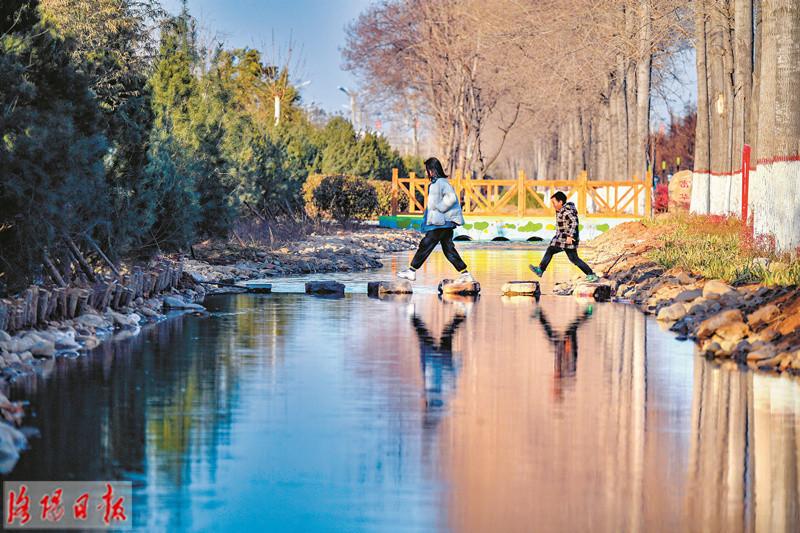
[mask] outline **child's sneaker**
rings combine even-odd
[[[456,282],[463,283],[471,282],[475,282],[476,281],[474,277],[467,271],[462,273],[461,273],[456,280]]]
[[[543,271],[539,266],[529,265],[529,269],[538,276],[542,278],[543,272]]]
[[[599,277],[595,274],[591,274],[586,276],[586,281],[592,283],[598,282],[599,281]]]
[[[397,277],[405,279],[412,281],[416,281],[416,271],[411,269],[407,269],[397,273]]]

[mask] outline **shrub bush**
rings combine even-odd
[[[342,175],[325,176],[313,192],[314,205],[318,211],[327,214],[347,228],[354,219],[369,217],[378,210],[378,196],[374,187],[366,179]]]
[[[326,176],[322,174],[309,174],[302,187],[302,195],[304,203],[304,207],[307,215],[311,218],[319,219],[322,215],[314,203],[314,192]]]
[[[378,204],[377,215],[391,215],[392,187],[391,181],[379,180],[370,180],[369,182],[375,189],[377,194]],[[408,196],[400,191],[398,191],[397,199],[398,208],[398,212],[403,212],[407,210],[409,202]]]

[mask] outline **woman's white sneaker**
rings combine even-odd
[[[410,280],[411,281],[415,281],[416,279],[416,271],[409,269],[407,269],[397,273],[397,277],[404,279]]]
[[[456,281],[461,283],[474,282],[476,281],[474,277],[468,272],[463,272],[463,273],[459,275]]]

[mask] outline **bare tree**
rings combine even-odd
[[[513,0],[387,0],[368,9],[351,27],[345,52],[346,66],[360,75],[365,85],[392,98],[411,93],[418,95],[436,127],[440,148],[450,168],[486,174],[503,156],[527,163],[531,172],[539,176],[574,178],[580,170],[591,170],[594,177],[624,179],[644,174],[647,165],[652,71],[668,64],[658,58],[671,52],[686,33],[673,30],[682,23],[678,0],[600,0],[544,0],[533,3]]]

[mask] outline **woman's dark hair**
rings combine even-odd
[[[447,178],[447,175],[444,173],[443,168],[440,162],[437,158],[432,157],[424,161],[424,163],[426,170],[433,174],[433,177],[440,178]]]
[[[557,192],[551,196],[551,199],[554,199],[562,203],[566,203],[567,199],[567,197],[564,192],[560,191]]]

